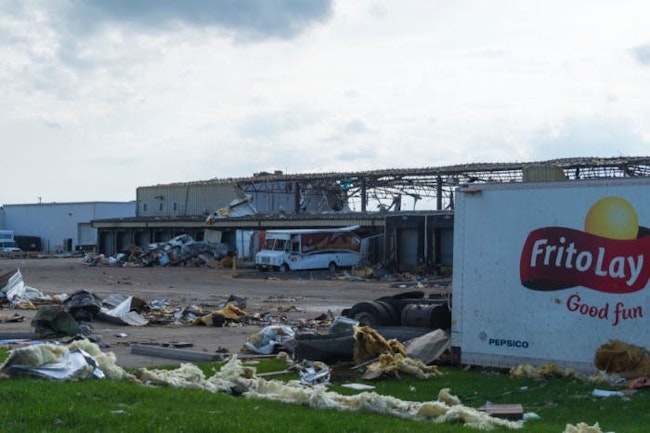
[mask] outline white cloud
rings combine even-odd
[[[643,155],[650,139],[650,77],[647,26],[650,10],[642,1],[511,2],[467,0],[456,2],[373,0],[304,2],[296,0],[194,1],[177,8],[177,2],[125,1],[32,0],[20,3],[0,0],[0,80],[0,126],[14,161],[4,172],[12,178],[31,172],[18,189],[8,184],[0,187],[1,203],[33,202],[40,195],[44,201],[133,200],[137,186],[223,177],[239,177],[274,168],[296,173],[315,171],[345,171],[432,166],[473,162],[551,159],[564,156]]]

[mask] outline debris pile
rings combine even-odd
[[[0,303],[3,307],[8,305],[10,308],[27,309],[36,309],[35,304],[52,302],[52,297],[43,294],[38,290],[25,284],[20,269],[15,269],[0,276]]]
[[[470,427],[487,430],[497,427],[516,429],[523,428],[523,421],[514,421],[493,417],[481,411],[462,405],[457,397],[450,394],[448,389],[442,389],[436,401],[422,402],[401,400],[391,396],[380,395],[374,392],[364,392],[349,396],[330,391],[323,385],[306,386],[298,380],[286,382],[275,380],[267,380],[257,376],[253,367],[243,365],[237,356],[233,356],[222,368],[211,377],[207,378],[199,368],[191,364],[184,364],[177,370],[157,369],[142,369],[136,375],[139,380],[145,383],[183,388],[203,389],[212,392],[223,392],[243,396],[247,398],[278,401],[291,404],[303,405],[318,409],[332,409],[346,411],[359,411],[390,415],[406,419],[436,423],[460,423]]]
[[[581,376],[578,372],[572,369],[560,369],[555,363],[547,363],[538,367],[528,364],[521,364],[510,369],[510,376],[517,378],[539,378],[546,379],[555,377],[560,378],[580,378]]]
[[[590,426],[583,422],[581,422],[576,425],[567,424],[563,433],[603,433],[598,423],[593,424],[595,425]],[[608,433],[613,433],[612,431]]]
[[[85,339],[81,339],[66,345],[48,343],[32,345],[11,350],[8,357],[0,368],[0,372],[9,375],[28,375],[60,380],[77,380],[95,378],[105,378],[117,380],[133,380],[134,376],[128,373],[116,364],[116,358],[113,352],[104,353],[100,350],[99,346]]]
[[[154,243],[149,245],[145,248],[134,246],[114,257],[108,257],[102,254],[87,254],[83,259],[86,264],[92,266],[108,266],[141,267],[164,266],[193,266],[197,267],[204,266],[213,267],[228,266],[224,262],[229,260],[233,253],[229,244],[203,241],[195,241],[190,235],[182,234],[166,242]]]
[[[617,340],[611,340],[600,347],[595,354],[594,365],[600,370],[610,373],[616,373],[628,379],[631,379],[650,375],[650,355],[645,348],[630,344]]]

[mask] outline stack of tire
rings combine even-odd
[[[342,313],[343,316],[356,320],[361,324],[373,327],[382,326],[397,326],[420,327],[432,329],[449,329],[451,325],[451,313],[447,301],[439,298],[432,299],[426,298],[424,291],[413,291],[380,298],[373,301],[361,302],[354,305],[349,309],[345,309]]]

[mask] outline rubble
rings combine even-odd
[[[16,348],[10,351],[8,357],[0,367],[0,372],[10,376],[19,375],[29,375],[54,379],[65,380],[99,378],[105,378],[117,380],[133,380],[134,376],[116,364],[116,356],[111,352],[105,353],[95,344],[86,339],[80,339],[66,345],[49,343],[37,344]]]
[[[599,426],[598,422],[591,426],[583,422],[581,422],[576,425],[567,424],[563,433],[603,433]],[[613,433],[612,431],[608,433]]]
[[[642,347],[630,344],[617,340],[612,340],[600,346],[595,355],[594,360],[594,365],[600,370],[610,373],[616,373],[628,379],[632,379],[650,375],[650,355],[646,349]]]
[[[264,328],[260,331],[250,336],[244,344],[243,350],[250,353],[255,353],[267,355],[273,353],[286,342],[293,339],[295,335],[294,331],[291,327],[284,325],[272,325]]]
[[[306,386],[297,380],[286,382],[275,380],[267,380],[257,376],[255,369],[249,366],[244,366],[237,356],[233,356],[222,368],[211,377],[207,378],[199,368],[191,364],[184,364],[176,370],[158,369],[141,369],[137,374],[138,379],[145,383],[170,386],[178,388],[201,389],[212,392],[221,392],[238,395],[253,399],[278,401],[291,404],[297,404],[319,409],[366,412],[389,415],[401,418],[438,424],[447,423],[459,423],[469,427],[486,430],[498,427],[513,429],[523,428],[523,421],[514,421],[493,417],[486,413],[460,404],[459,399],[449,393],[449,389],[441,389],[437,400],[428,402],[408,401],[367,391],[348,396],[327,390],[325,385]]]
[[[195,241],[190,235],[182,234],[166,242],[152,243],[145,248],[134,246],[114,257],[108,257],[102,254],[87,254],[82,261],[89,266],[119,266],[140,267],[163,266],[204,266],[215,267],[219,266],[230,267],[230,257],[233,253],[232,249],[228,244],[222,243],[202,241]]]
[[[228,304],[223,307],[213,312],[195,319],[192,323],[194,325],[215,326],[219,327],[231,322],[240,322],[246,315],[245,311],[233,304]]]
[[[36,309],[33,303],[50,302],[52,298],[42,293],[38,290],[25,284],[20,269],[16,269],[1,275],[0,276],[0,302],[4,303],[8,302],[12,308],[31,309]]]

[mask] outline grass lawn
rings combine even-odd
[[[62,382],[26,377],[14,377],[0,381],[0,431],[5,432],[222,432],[317,432],[338,433],[419,432],[423,431],[446,432],[467,432],[473,430],[460,424],[436,424],[368,413],[325,410],[193,389],[178,389],[107,380],[66,381]],[[603,432],[632,433],[646,433],[650,424],[650,389],[643,389],[624,397],[592,397],[593,389],[614,389],[608,386],[576,379],[556,378],[549,379],[513,378],[508,373],[476,369],[467,371],[456,367],[442,367],[443,376],[423,380],[409,379],[385,379],[366,383],[376,386],[375,392],[409,401],[435,401],[441,388],[448,388],[467,406],[477,408],[488,402],[495,404],[522,404],[525,412],[537,414],[539,419],[526,421],[523,428],[515,431],[561,433],[567,424],[585,423],[592,425],[598,422]],[[258,374],[285,369],[284,363],[278,360],[266,360],[256,366]],[[334,384],[328,389],[348,396],[357,392]],[[216,364],[199,364],[208,377],[221,366]],[[296,379],[296,375],[283,375],[280,379]],[[494,432],[513,431],[498,427]]]

